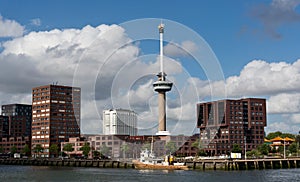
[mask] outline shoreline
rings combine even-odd
[[[188,161],[184,161],[185,165],[192,170],[203,170],[201,171],[210,170],[223,170],[227,171],[250,170],[276,169],[285,169],[300,168],[300,158],[289,158],[285,159],[259,159],[237,160],[210,160]],[[11,158],[7,159],[0,159],[0,165],[16,165],[39,166],[55,166],[78,167],[83,167],[106,168],[114,168],[135,169],[134,163],[130,162],[125,162],[110,160],[90,160],[68,159],[64,160],[58,159],[16,159]]]

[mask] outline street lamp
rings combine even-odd
[[[299,140],[297,143],[297,157],[298,157],[299,145]]]
[[[247,147],[246,142],[246,138],[248,137],[244,136],[244,149],[245,161],[247,159],[246,152],[246,145]]]
[[[284,160],[286,158],[286,154],[285,145],[285,137],[284,139]]]

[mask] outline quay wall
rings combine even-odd
[[[296,168],[300,168],[300,158],[289,158],[287,159],[259,159],[237,160],[209,160],[209,159],[193,161],[183,161],[190,169],[201,170],[250,170],[273,169],[281,169]],[[33,159],[16,159],[10,158],[8,159],[0,159],[0,165],[21,165],[44,166],[58,166],[81,167],[86,167],[109,168],[134,168],[134,164],[130,162],[123,162],[111,160],[90,160],[68,159],[63,160],[59,159],[45,159],[41,158]]]
[[[134,168],[134,166],[132,163],[116,161],[108,160],[88,160],[68,159],[63,159],[65,160],[57,159],[45,159],[39,158],[41,159],[0,159],[0,165],[23,165],[44,166],[60,166],[81,167],[88,167],[109,168]]]
[[[259,159],[237,160],[205,160],[189,161],[185,161],[185,166],[186,164],[189,168],[201,170],[244,170],[265,169],[281,169],[296,168],[300,168],[300,158],[290,158],[286,159]]]

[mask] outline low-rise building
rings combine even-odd
[[[196,148],[192,147],[192,143],[196,141],[199,137],[199,135],[195,135],[191,137],[182,135],[174,136],[160,136],[154,135],[156,136],[148,135],[136,136],[122,135],[90,135],[86,137],[88,142],[90,142],[92,150],[95,150],[100,152],[104,155],[111,158],[140,158],[140,152],[145,148],[152,149],[153,153],[157,156],[163,156],[171,153],[182,156],[192,156],[196,155],[198,151]]]
[[[5,137],[1,138],[0,143],[1,148],[2,146],[3,152],[4,153],[12,153],[13,148],[16,148],[14,149],[16,153],[23,153],[23,148],[24,150],[25,145],[27,145],[30,151],[31,142],[30,144],[30,140],[31,141],[30,137],[26,136],[28,137]]]
[[[81,148],[86,144],[84,143],[88,143],[88,144],[90,143],[86,141],[85,138],[79,137],[75,137],[73,138],[69,138],[69,141],[65,142],[61,142],[61,144],[60,149],[61,147],[61,152],[64,152],[71,157],[82,156],[83,156],[83,152]],[[73,149],[72,151],[63,151],[63,149],[66,144],[71,144]],[[90,159],[91,155],[91,151],[90,150],[88,158],[89,157]]]
[[[295,139],[290,138],[288,137],[282,138],[278,136],[268,141],[272,143],[270,145],[273,149],[274,147],[277,151],[278,150],[280,146],[285,146],[287,147],[294,142],[295,142]]]

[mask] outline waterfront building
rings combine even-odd
[[[32,150],[35,146],[40,145],[43,147],[43,151],[38,154],[42,157],[50,157],[49,147],[54,144],[60,147],[60,143],[69,141],[69,138],[76,137],[80,137],[80,113],[81,93],[81,89],[77,87],[64,86],[58,85],[48,85],[37,87],[32,89]]]
[[[4,116],[0,115],[0,138],[4,137],[8,137],[9,131],[9,118],[8,116]]]
[[[251,150],[264,143],[264,128],[267,124],[266,117],[266,100],[258,98],[245,98],[236,100],[229,99],[210,102],[205,102],[197,104],[197,127],[200,128],[200,139],[205,151],[211,156],[226,154],[229,155],[234,144],[238,144],[242,149],[243,153]]]
[[[192,147],[192,143],[196,141],[199,137],[199,135],[187,136],[181,135],[175,136],[167,135],[169,136],[147,135],[132,136],[126,135],[86,135],[87,141],[89,142],[92,149],[100,152],[107,157],[114,158],[140,158],[140,153],[145,147],[152,151],[156,156],[161,157],[165,156],[166,154],[170,154],[170,150],[166,146],[170,142],[172,142],[172,153],[179,156],[195,156],[198,151],[196,148]]]
[[[8,123],[8,136],[13,137],[24,136],[31,136],[31,132],[32,112],[32,107],[31,105],[21,104],[10,104],[6,105],[2,105],[2,114],[3,116],[7,116],[9,118]]]
[[[71,157],[82,156],[83,156],[83,151],[81,149],[84,145],[86,143],[91,144],[84,139],[86,138],[80,137],[75,137],[73,138],[68,138],[70,139],[66,142],[61,142],[61,147],[60,145],[61,151],[62,152],[64,152]],[[63,147],[67,144],[71,144],[73,149],[72,151],[63,151]],[[91,155],[91,151],[90,150],[88,158],[89,157],[90,159]]]
[[[109,110],[104,110],[103,113],[103,134],[106,135],[137,135],[137,114],[133,111],[122,109],[111,109]]]
[[[188,157],[189,156],[197,156],[199,151],[199,146],[197,147],[194,146],[194,144],[196,141],[198,145],[199,143],[199,134],[195,134],[191,136],[172,136],[175,137],[170,140],[176,142],[177,150],[175,153],[176,156]]]
[[[268,140],[272,143],[270,145],[271,147],[276,149],[277,150],[278,150],[280,146],[285,146],[287,147],[294,142],[295,142],[295,139],[290,138],[288,137],[282,138],[278,136],[279,137],[272,138],[274,139]]]
[[[15,148],[15,152],[18,153],[23,153],[23,148],[24,150],[25,145],[29,145],[28,146],[30,150],[31,138],[30,136],[22,137],[24,136],[20,136],[18,137],[4,137],[0,139],[0,147],[1,145],[3,152],[1,153],[11,153],[13,149],[13,147]]]
[[[122,150],[122,146],[126,144],[126,141],[128,141],[129,135],[88,135],[90,136],[86,136],[88,142],[89,142],[92,149],[93,150],[101,152],[104,156],[111,158],[119,158],[124,157],[123,155],[127,155],[126,154],[126,152],[130,152],[126,150],[125,154]],[[129,148],[128,144],[127,147]]]

